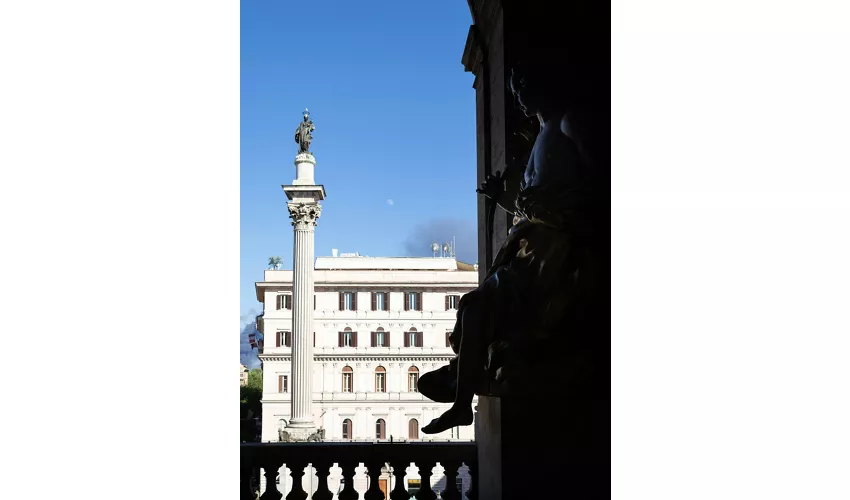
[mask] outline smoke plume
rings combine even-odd
[[[441,245],[454,239],[456,245],[455,249],[457,260],[474,265],[477,261],[477,230],[474,220],[441,218],[431,220],[415,226],[403,243],[404,249],[408,256],[417,256],[428,257],[433,256],[431,248],[432,243],[436,242]]]

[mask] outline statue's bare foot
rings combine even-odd
[[[439,417],[433,420],[427,425],[422,428],[422,432],[426,434],[436,434],[457,426],[464,426],[473,424],[473,414],[470,404],[464,405],[454,405]]]

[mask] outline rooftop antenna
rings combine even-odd
[[[439,244],[437,242],[433,242],[431,245],[431,249],[433,253],[434,258],[436,258],[436,255],[440,248]]]

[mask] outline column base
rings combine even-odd
[[[307,427],[297,427],[287,426],[281,433],[281,442],[318,442],[324,440],[324,429],[316,429],[315,426]]]
[[[287,428],[299,428],[303,429],[305,428],[309,428],[315,431],[316,425],[314,421],[310,418],[306,419],[293,419],[287,424]]]

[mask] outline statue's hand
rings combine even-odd
[[[495,173],[486,175],[485,179],[480,188],[476,190],[476,192],[494,200],[498,200],[505,191],[505,180],[500,171],[496,171]]]

